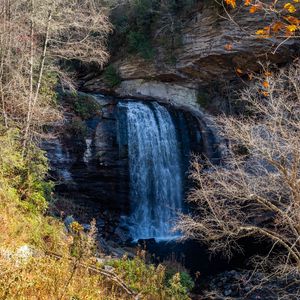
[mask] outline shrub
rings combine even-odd
[[[160,266],[156,267],[153,265],[147,265],[142,258],[138,257],[132,260],[125,257],[120,260],[115,260],[110,263],[122,277],[129,287],[138,292],[141,292],[145,295],[154,295],[158,296],[162,292],[164,279],[164,267]]]
[[[41,84],[40,92],[41,96],[41,100],[43,105],[49,105],[53,107],[56,107],[57,103],[57,99],[58,97],[56,92],[56,88],[58,83],[58,74],[55,72],[49,70],[45,70]]]
[[[165,277],[166,283],[169,287],[170,291],[170,293],[174,296],[176,296],[176,293],[182,297],[178,299],[189,299],[183,297],[187,297],[189,291],[190,292],[194,287],[194,282],[192,278],[187,271],[184,266],[177,261],[176,261],[175,257],[171,257],[171,259],[169,260],[164,261],[163,264],[166,268]],[[172,294],[175,290],[175,294]]]
[[[76,113],[76,115],[83,119],[84,120],[91,118],[95,116],[99,113],[101,109],[101,105],[95,100],[93,96],[86,94],[82,93],[78,93],[74,92],[76,93],[65,93],[61,96],[62,100],[71,105],[72,110]]]
[[[109,65],[105,70],[103,76],[104,74],[104,80],[107,85],[111,88],[118,86],[121,82],[121,78],[117,70],[113,65]]]
[[[76,113],[83,119],[88,119],[96,115],[100,111],[101,107],[94,99],[93,97],[86,95],[77,94],[77,95],[74,102],[74,108]]]
[[[187,273],[177,273],[172,276],[172,278],[168,281],[169,287],[169,293],[172,297],[172,299],[181,300],[186,300],[190,299],[188,295],[189,288],[187,287],[193,287],[193,283],[190,278]]]
[[[87,133],[87,129],[88,130],[86,125],[85,122],[78,118],[73,118],[70,123],[67,124],[66,128],[66,132],[67,132],[78,139],[79,140],[85,137]]]
[[[0,181],[4,186],[8,186],[10,190],[13,189],[16,194],[22,201],[19,202],[19,205],[31,211],[44,211],[47,207],[47,199],[51,198],[52,184],[44,181],[48,169],[47,162],[43,152],[39,148],[34,145],[30,145],[28,154],[25,158],[22,153],[21,140],[18,130],[9,129],[9,130],[0,129],[0,170],[1,168],[0,177]]]
[[[154,50],[149,39],[146,35],[140,32],[131,31],[128,35],[128,41],[129,51],[133,53],[137,53],[141,55],[144,59],[149,60],[153,59],[154,55]]]
[[[116,260],[111,262],[111,265],[116,268],[118,274],[120,274],[129,287],[146,297],[145,299],[161,299],[168,300],[166,299],[186,300],[190,299],[188,294],[194,286],[194,284],[188,273],[184,272],[173,272],[173,270],[169,270],[162,264],[156,266],[152,264],[145,264],[143,250],[138,256],[131,260],[125,257],[121,260]]]

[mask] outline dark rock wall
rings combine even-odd
[[[61,132],[56,139],[50,140],[43,143],[43,147],[47,152],[51,168],[51,175],[57,183],[57,190],[60,194],[73,199],[77,203],[92,206],[96,210],[103,211],[107,210],[122,214],[128,213],[130,208],[129,193],[129,182],[127,140],[119,138],[127,134],[121,131],[126,130],[126,120],[120,119],[125,114],[118,114],[117,103],[121,100],[111,97],[106,97],[99,95],[94,96],[102,108],[99,116],[82,122],[86,125],[85,135],[80,135],[73,131],[69,133],[67,129],[70,118],[66,120],[66,124],[59,126]],[[177,108],[168,104],[163,104],[168,108],[174,119],[178,132],[185,132],[181,145],[185,166],[184,170],[188,172],[190,153],[203,154],[217,160],[220,156],[219,145],[214,133],[207,123],[202,115],[197,115],[182,108]]]

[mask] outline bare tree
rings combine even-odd
[[[106,50],[106,39],[111,30],[111,26],[106,15],[102,9],[101,1],[95,0],[72,0],[68,1],[58,0],[0,0],[1,5],[0,14],[0,77],[1,109],[3,121],[6,127],[11,123],[21,128],[24,133],[24,149],[45,122],[57,118],[58,114],[55,110],[49,93],[44,91],[47,86],[47,75],[58,76],[63,72],[59,68],[61,60],[72,60],[76,59],[86,63],[95,63],[101,66],[106,62],[109,56]]]
[[[256,84],[242,92],[241,100],[248,104],[248,115],[229,117],[223,116],[216,119],[220,132],[228,141],[230,150],[222,165],[208,167],[196,158],[193,163],[192,178],[195,182],[195,188],[191,191],[188,201],[196,206],[194,215],[182,215],[177,228],[183,231],[186,238],[193,238],[206,242],[213,252],[221,251],[230,258],[233,249],[239,249],[238,240],[245,237],[253,237],[270,241],[273,245],[272,249],[268,256],[261,258],[260,263],[265,262],[271,263],[274,274],[300,274],[300,140],[300,62],[295,62],[290,68],[279,70],[277,74],[271,74],[270,70],[266,69],[263,76]],[[276,246],[282,250],[275,258],[271,255]]]

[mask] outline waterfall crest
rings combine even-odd
[[[168,110],[164,107],[155,102],[148,105],[141,102],[122,102],[118,104],[125,123],[126,129],[121,129],[126,135],[128,150],[129,162],[130,182],[131,214],[129,222],[130,232],[134,240],[151,238],[160,239],[167,239],[174,238],[177,234],[170,232],[178,213],[182,208],[182,181],[181,158],[180,147],[175,126],[172,118]]]

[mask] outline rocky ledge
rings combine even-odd
[[[269,61],[277,65],[282,65],[292,60],[299,53],[300,45],[300,39],[290,39],[281,44],[282,40],[272,38],[262,39],[255,36],[255,31],[265,26],[268,21],[266,16],[259,12],[250,15],[248,8],[229,11],[233,20],[229,20],[225,12],[215,2],[209,3],[199,3],[194,12],[182,20],[183,26],[181,37],[182,43],[174,52],[176,60],[173,64],[167,63],[167,59],[161,50],[158,44],[154,45],[156,52],[156,57],[152,60],[145,60],[136,56],[131,56],[112,58],[113,64],[117,69],[122,81],[119,87],[111,89],[106,86],[101,75],[85,82],[82,87],[86,91],[98,91],[115,92],[118,96],[155,97],[159,99],[171,100],[178,104],[183,104],[198,108],[200,104],[208,107],[212,102],[224,111],[224,100],[220,99],[222,93],[228,93],[232,87],[238,88],[242,83],[242,79],[247,80],[249,73],[256,72],[261,69],[260,62]],[[202,94],[208,94],[205,98]]]
[[[128,214],[130,209],[129,194],[130,196],[129,181],[128,158],[127,146],[119,145],[118,138],[118,123],[123,122],[118,115],[118,101],[136,101],[136,99],[124,99],[98,94],[78,94],[85,99],[90,96],[99,106],[99,111],[86,119],[81,118],[69,107],[69,103],[63,100],[65,111],[64,123],[56,124],[53,129],[57,137],[45,141],[42,146],[47,153],[51,169],[50,174],[56,183],[56,190],[62,198],[57,203],[57,209],[63,216],[72,215],[82,223],[88,223],[95,217],[97,226],[103,237],[119,243],[125,243],[129,238],[128,233],[120,224],[120,216]],[[162,101],[161,104],[167,107],[174,119],[179,131],[181,118],[186,121],[190,150],[194,153],[204,155],[214,161],[218,161],[222,155],[223,145],[217,134],[209,117],[200,110],[192,109],[186,105],[178,105],[168,101]],[[154,100],[145,98],[145,102]]]

